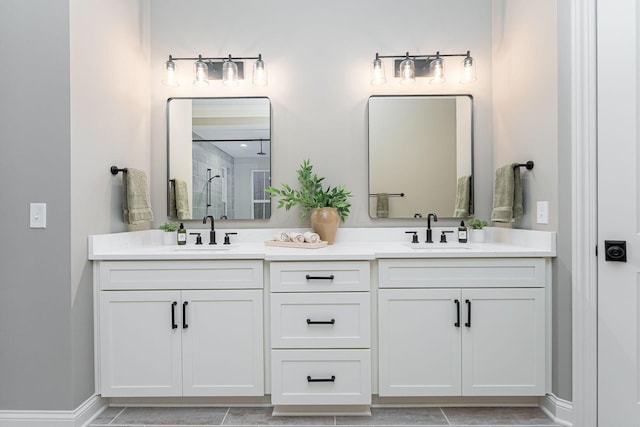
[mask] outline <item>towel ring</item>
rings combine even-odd
[[[111,166],[110,169],[110,171],[112,175],[116,175],[120,172],[127,172],[127,168],[121,168],[121,169],[116,166]]]

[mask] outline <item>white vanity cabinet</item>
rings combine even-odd
[[[273,405],[362,405],[371,403],[370,263],[366,261],[288,261],[270,263],[271,309],[271,396]]]
[[[546,301],[547,265],[543,258],[523,258],[485,259],[460,258],[456,259],[379,259],[378,319],[379,323],[379,396],[542,396],[546,390],[546,346],[547,338]]]
[[[183,396],[259,396],[264,394],[263,341],[263,267],[260,261],[103,261],[98,264],[96,274],[99,285],[97,319],[97,381],[99,393],[106,397]]]

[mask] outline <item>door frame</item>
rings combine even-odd
[[[574,220],[572,226],[572,380],[573,426],[597,427],[597,260],[595,252],[597,241],[597,70],[596,32],[597,0],[571,0],[571,140],[572,174],[572,213]]]

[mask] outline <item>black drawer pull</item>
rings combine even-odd
[[[335,324],[335,319],[332,319],[328,321],[312,321],[311,319],[307,318],[306,320],[308,325],[317,324],[331,324],[331,325]]]
[[[311,376],[307,376],[307,381],[310,382],[335,382],[336,377],[335,376],[331,376],[331,378],[312,378]]]
[[[454,301],[456,305],[457,316],[457,320],[454,324],[455,327],[460,327],[460,301],[457,299],[454,300]]]
[[[467,299],[465,302],[467,304],[468,308],[468,316],[467,321],[465,324],[466,327],[471,327],[471,301]]]
[[[189,327],[187,323],[186,316],[186,307],[188,304],[188,302],[186,300],[184,303],[183,301],[182,313],[183,329],[185,329]]]
[[[335,277],[333,274],[326,276],[314,276],[307,274],[306,277],[307,280],[334,280],[334,276]]]
[[[175,321],[175,307],[177,304],[178,303],[174,301],[171,305],[171,323],[172,329],[177,329],[178,327],[178,326]]]

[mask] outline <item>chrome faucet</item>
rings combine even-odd
[[[426,243],[433,243],[432,236],[431,222],[431,218],[433,218],[434,222],[438,222],[437,215],[434,213],[429,213],[427,216],[427,222],[426,239]]]
[[[203,224],[206,224],[208,218],[209,219],[211,220],[211,226],[209,244],[212,245],[216,245],[216,234],[214,226],[214,218],[212,215],[208,215],[203,218]]]

